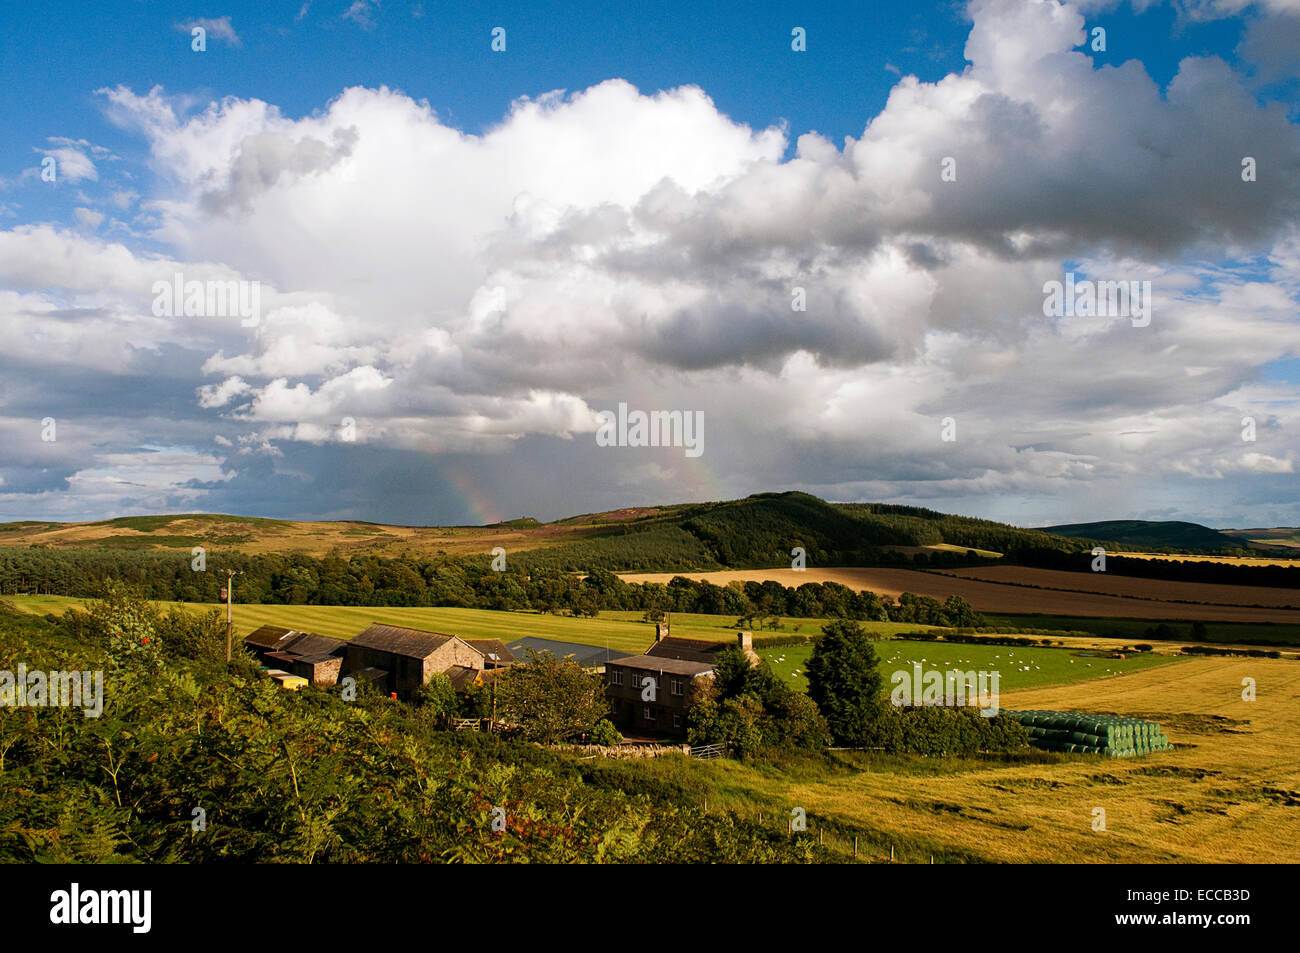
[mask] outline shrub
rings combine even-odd
[[[589,738],[593,744],[604,746],[612,746],[620,744],[624,739],[622,735],[611,721],[607,718],[603,718],[594,725]]]

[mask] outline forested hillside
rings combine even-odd
[[[1104,521],[1043,527],[1043,533],[1083,540],[1100,540],[1154,550],[1215,551],[1236,551],[1244,548],[1243,541],[1199,524],[1180,521],[1111,520]]]

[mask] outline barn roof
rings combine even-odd
[[[450,680],[454,691],[461,692],[466,690],[477,682],[482,673],[480,670],[463,666],[452,666],[446,673]]]
[[[378,623],[373,623],[365,630],[351,640],[351,644],[386,652],[401,656],[420,659],[426,658],[449,641],[457,637],[453,635]]]
[[[339,657],[336,653],[330,652],[322,653],[299,655],[290,653],[289,657],[291,661],[314,665],[331,661],[338,661]]]
[[[499,664],[507,664],[517,661],[516,657],[510,650],[505,643],[498,639],[475,639],[466,641],[486,658],[494,653],[497,657],[495,661]]]
[[[258,648],[268,650],[282,649],[292,637],[298,634],[296,630],[268,624],[259,627],[244,638],[245,644]]]
[[[311,633],[300,633],[298,637],[294,639],[281,649],[295,656],[333,655],[346,648],[347,643],[343,640]]]

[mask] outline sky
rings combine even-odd
[[[73,3],[13,7],[0,56],[7,97],[0,121],[0,520],[87,520],[139,513],[198,512],[430,525],[490,522],[799,489],[833,500],[901,502],[1032,526],[1100,519],[1184,519],[1219,527],[1300,525],[1300,0],[974,0],[968,3],[576,3],[564,5],[300,0],[294,3]],[[647,447],[602,425],[619,410],[679,413],[699,429]],[[1055,307],[1052,285],[1103,290],[1100,308]]]

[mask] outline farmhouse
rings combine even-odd
[[[611,706],[611,720],[620,727],[646,732],[684,734],[686,729],[686,714],[695,701],[703,679],[711,679],[715,673],[712,663],[641,655],[611,660],[606,666],[606,694]]]
[[[685,733],[686,715],[695,702],[703,680],[713,677],[718,654],[729,646],[725,643],[676,637],[671,636],[668,622],[656,624],[656,640],[642,655],[617,658],[606,663],[606,694],[611,706],[611,719],[621,727],[637,731],[681,735]],[[753,648],[751,632],[740,632],[736,645],[754,667],[762,662]]]
[[[485,660],[482,653],[457,636],[398,626],[375,623],[348,642],[341,674],[361,673],[368,669],[379,669],[387,673],[382,685],[385,691],[409,699],[434,675],[448,672],[457,666],[482,672]],[[376,681],[372,673],[366,675]]]

